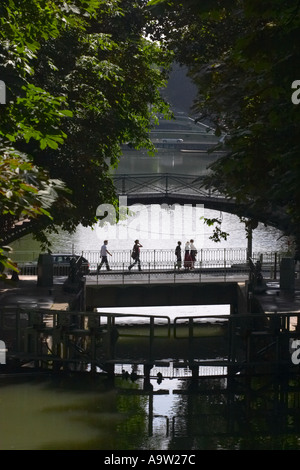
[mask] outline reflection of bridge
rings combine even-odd
[[[200,204],[204,204],[206,208],[210,209],[221,210],[227,212],[235,213],[238,207],[233,200],[228,199],[213,189],[205,189],[203,186],[204,176],[190,175],[184,175],[168,173],[158,174],[118,174],[113,177],[118,197],[122,195],[127,196],[127,204],[130,205],[138,203],[145,204],[166,204],[171,205],[176,204],[189,204],[193,205]]]

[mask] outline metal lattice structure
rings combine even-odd
[[[113,179],[118,192],[122,194],[144,194],[163,193],[192,194],[200,196],[209,196],[209,194],[202,186],[204,178],[203,176],[195,177],[195,175],[183,175],[168,173],[160,173],[158,174],[125,174],[115,175]]]
[[[158,174],[118,174],[113,176],[113,179],[118,197],[122,196],[127,198],[127,203],[129,206],[135,204],[143,204],[147,205],[154,204],[166,204],[171,206],[175,204],[183,205],[188,204],[194,206],[199,205],[203,205],[208,209],[223,211],[235,214],[239,213],[241,209],[234,200],[227,198],[212,187],[208,188],[204,188],[204,176],[190,175],[184,175],[169,173],[160,173]]]

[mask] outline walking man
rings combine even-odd
[[[139,242],[139,240],[135,240],[135,244],[134,244],[131,256],[134,260],[134,262],[128,267],[129,271],[134,265],[138,264],[138,268],[140,272],[141,271],[140,256],[140,247],[142,247],[142,246]]]
[[[107,271],[108,270],[110,270],[107,257],[108,253],[111,257],[112,256],[110,252],[107,249],[108,240],[104,240],[104,243],[101,248],[100,254],[101,258],[101,262],[100,263],[97,267],[97,273],[99,272],[103,264],[105,263]]]

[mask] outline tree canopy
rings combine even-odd
[[[109,166],[117,164],[121,151],[121,144],[130,141],[136,146],[151,148],[149,133],[156,111],[165,112],[167,108],[160,95],[160,89],[165,83],[165,72],[169,63],[169,56],[154,42],[145,38],[145,26],[149,14],[145,1],[114,0],[108,3],[101,0],[71,0],[65,1],[35,0],[28,2],[17,0],[2,0],[0,7],[0,79],[6,84],[6,104],[1,104],[0,131],[0,164],[2,169],[0,183],[0,244],[7,244],[17,236],[16,224],[23,224],[46,244],[45,229],[54,230],[59,226],[69,231],[75,230],[78,224],[91,225],[96,222],[96,209],[100,203],[116,203],[114,187],[109,172]]]
[[[152,31],[153,37],[160,35],[165,47],[174,51],[176,60],[188,67],[190,76],[199,90],[194,106],[195,115],[200,119],[207,115],[214,124],[218,135],[226,135],[225,143],[226,155],[213,164],[207,183],[238,202],[247,206],[255,220],[276,225],[286,233],[294,236],[299,247],[300,236],[299,141],[299,117],[300,109],[297,105],[297,82],[299,70],[300,5],[297,0],[284,0],[264,1],[254,0],[200,1],[190,0],[186,2],[153,0],[150,4],[157,17],[157,26]]]
[[[225,156],[214,163],[206,183],[248,207],[252,219],[272,224],[300,240],[300,205],[298,140],[299,120],[298,92],[299,36],[299,0],[221,0],[186,1],[172,0],[114,0],[107,2],[100,0],[33,0],[27,3],[20,0],[2,0],[0,7],[0,79],[6,84],[6,104],[0,104],[0,245],[7,244],[22,232],[16,226],[32,231],[45,243],[44,229],[55,230],[57,226],[72,232],[80,223],[88,227],[96,221],[96,208],[103,203],[116,203],[114,188],[109,172],[110,165],[117,165],[122,143],[130,141],[137,147],[151,147],[149,132],[157,111],[167,112],[159,91],[165,82],[171,59],[186,66],[199,92],[194,104],[195,119],[206,117],[214,123],[217,134],[224,137]],[[0,262],[6,263],[1,247]]]

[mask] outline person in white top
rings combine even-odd
[[[104,240],[104,244],[102,246],[100,251],[101,261],[99,265],[97,267],[97,272],[99,272],[103,264],[105,263],[107,271],[108,270],[110,270],[107,257],[108,253],[111,257],[112,256],[110,252],[107,249],[108,240]]]

